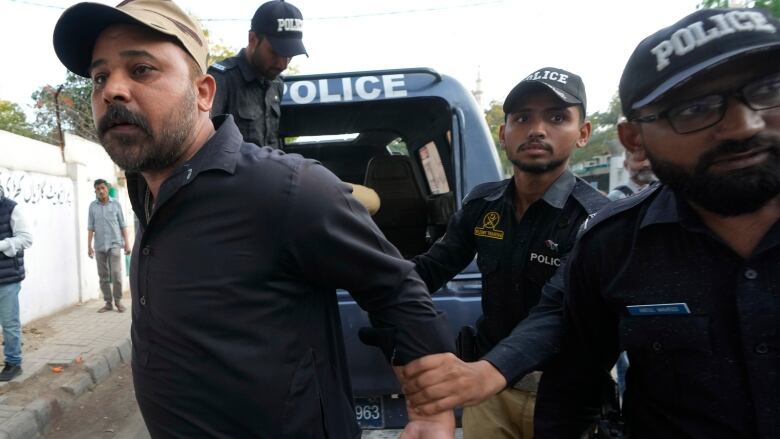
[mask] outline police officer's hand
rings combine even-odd
[[[482,360],[475,362],[465,362],[450,353],[425,356],[412,362],[402,368],[402,377],[404,392],[415,413],[429,415],[451,410],[458,406],[468,406],[475,405],[503,390],[507,384],[503,375],[488,361]]]
[[[431,416],[420,415],[409,409],[407,404],[407,409],[409,417],[409,422],[402,433],[399,439],[450,439],[454,438],[455,432],[455,422],[454,413],[450,411]]]

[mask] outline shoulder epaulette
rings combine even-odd
[[[512,181],[510,178],[502,181],[483,183],[473,188],[466,196],[463,201],[464,205],[473,200],[490,197],[492,195],[499,195],[503,193],[507,186]]]
[[[233,56],[220,61],[209,66],[208,70],[215,70],[220,72],[224,72],[233,68],[236,67],[237,64]]]
[[[642,191],[630,197],[625,198],[608,202],[603,208],[591,216],[583,222],[579,234],[581,236],[590,231],[599,224],[610,218],[637,207],[644,203],[647,199],[652,197],[658,192],[662,185],[655,183],[649,187]]]
[[[577,177],[577,180],[572,190],[572,195],[575,199],[585,210],[589,215],[593,215],[610,202],[610,200],[604,195],[585,181]]]

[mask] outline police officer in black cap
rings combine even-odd
[[[279,76],[287,67],[292,57],[307,53],[302,41],[303,16],[297,7],[282,0],[274,0],[263,4],[258,8],[251,22],[251,28],[248,35],[248,45],[235,56],[216,63],[209,67],[208,71],[217,81],[217,90],[211,113],[213,117],[222,114],[232,114],[246,142],[264,146],[279,147],[278,135],[280,115],[280,102],[283,91],[283,82]]]
[[[529,312],[539,300],[542,287],[560,265],[562,259],[572,247],[580,224],[608,201],[603,195],[568,170],[569,159],[574,150],[587,145],[591,132],[591,124],[585,118],[586,96],[580,76],[558,68],[541,68],[523,79],[509,94],[504,103],[505,122],[500,128],[499,136],[508,158],[513,164],[514,176],[506,180],[477,186],[464,200],[463,208],[454,215],[443,238],[426,253],[415,258],[416,269],[433,293],[472,261],[476,252],[483,285],[482,305],[483,315],[477,323],[475,344],[469,343],[467,333],[461,332],[461,356],[467,363],[450,354],[433,356],[425,360],[427,376],[423,381],[443,381],[437,390],[446,398],[452,393],[459,394],[479,393],[477,397],[463,397],[469,406],[463,411],[464,438],[531,438],[533,411],[538,375],[514,376],[505,353],[492,351]],[[469,381],[474,386],[464,385],[460,372],[479,379]],[[410,394],[420,389],[406,388]]]
[[[618,126],[621,143],[640,159],[647,157],[661,184],[607,206],[589,221],[564,268],[564,350],[558,367],[545,369],[537,399],[536,438],[578,437],[600,411],[601,391],[593,386],[612,367],[619,351],[627,351],[630,363],[623,406],[624,421],[631,438],[748,438],[767,439],[780,437],[780,155],[780,21],[761,9],[704,9],[694,13],[646,38],[636,47],[623,72],[619,92],[626,121]],[[599,431],[599,438],[623,432],[614,424]]]

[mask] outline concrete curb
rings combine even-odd
[[[84,362],[84,371],[79,373],[72,379],[60,387],[61,392],[57,392],[53,395],[45,395],[22,407],[7,405],[0,402],[0,439],[36,439],[41,437],[47,430],[52,421],[61,415],[64,410],[73,402],[89,390],[107,379],[113,370],[121,363],[129,363],[132,349],[130,339],[126,338],[114,346],[110,346],[98,352],[87,357]]]

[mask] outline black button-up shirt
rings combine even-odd
[[[561,259],[572,247],[581,222],[609,201],[585,182],[566,171],[550,186],[541,198],[530,206],[518,222],[515,213],[515,187],[512,178],[500,182],[483,184],[474,189],[464,200],[464,206],[451,219],[445,235],[424,254],[414,258],[416,270],[433,293],[469,264],[476,254],[483,285],[482,302],[483,315],[477,324],[479,353],[484,354],[509,333],[539,300],[542,287],[560,265]]]
[[[626,349],[630,363],[623,410],[633,438],[779,438],[780,430],[780,222],[775,223],[749,258],[743,259],[703,224],[696,213],[670,189],[662,186],[610,205],[592,219],[566,265],[564,313],[567,334],[563,351],[569,362],[555,371],[548,369],[542,379],[537,407],[537,438],[563,437],[561,428],[568,429],[586,403],[577,406],[587,388],[613,366],[619,352]],[[599,396],[596,389],[589,389],[592,396]],[[637,305],[652,305],[640,311]]]
[[[347,289],[377,325],[396,327],[395,361],[402,364],[425,354],[452,350],[447,322],[436,312],[422,281],[373,223],[364,207],[352,197],[349,187],[315,161],[242,142],[241,136],[230,116],[215,119],[218,130],[194,157],[166,179],[152,205],[146,184],[139,174],[127,174],[130,195],[140,226],[132,258],[131,281],[133,296],[133,368],[137,397],[146,422],[154,437],[318,437],[358,438],[359,432],[354,415],[335,288]]]
[[[207,71],[215,78],[217,85],[216,94],[213,101],[211,112],[212,116],[227,114],[233,115],[234,121],[246,142],[264,146],[279,147],[280,102],[283,92],[283,80],[278,76],[274,81],[257,77],[253,68],[246,59],[244,48],[237,55],[214,64]]]

